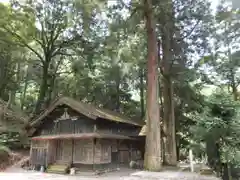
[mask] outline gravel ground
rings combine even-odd
[[[75,175],[77,176],[62,175],[43,173],[36,172],[30,171],[26,171],[22,169],[16,169],[18,168],[14,169],[11,169],[5,172],[1,173],[0,174],[0,180],[17,180],[30,180],[94,180],[98,179],[105,180],[218,180],[217,178],[208,176],[202,176],[195,173],[183,172],[163,171],[165,172],[148,172],[142,171],[122,170],[115,172],[107,173],[100,176],[88,175]]]
[[[135,172],[137,172],[129,169],[122,169],[119,171],[106,173],[101,175],[95,175],[92,173],[84,173],[73,176],[69,175],[63,175],[46,173],[42,173],[34,171],[30,171],[24,170],[20,168],[10,168],[4,172],[0,173],[0,180],[16,180],[14,179],[18,178],[18,180],[94,180],[98,179],[107,180],[125,180],[125,178],[130,177],[130,174]]]
[[[211,176],[203,176],[196,173],[184,172],[175,172],[171,171],[157,172],[153,172],[139,171],[141,172],[132,173],[130,177],[128,177],[125,179],[123,180],[142,180],[146,179],[147,180],[219,180],[218,178]]]

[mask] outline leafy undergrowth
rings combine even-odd
[[[9,167],[10,167],[17,163],[24,157],[24,153],[22,152],[12,152],[0,151],[0,172],[4,171]]]

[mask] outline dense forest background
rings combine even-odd
[[[220,174],[240,165],[240,138],[239,94],[240,74],[240,49],[239,45],[240,37],[240,12],[228,2],[221,0],[215,10],[211,9],[211,2],[207,0],[182,0],[140,1],[134,0],[128,1],[120,0],[116,1],[84,0],[45,0],[33,1],[29,0],[25,2],[12,1],[8,4],[0,4],[0,98],[7,102],[8,108],[17,109],[32,118],[39,114],[56,98],[60,96],[67,96],[124,114],[137,121],[142,121],[155,117],[148,117],[146,112],[154,112],[149,107],[149,91],[156,93],[155,103],[161,104],[158,108],[160,113],[156,119],[162,120],[163,126],[161,136],[165,153],[164,160],[166,164],[175,165],[179,159],[181,153],[192,147],[196,156],[202,157],[207,154],[209,164]],[[147,81],[155,71],[157,74],[154,89],[147,88]],[[153,70],[149,64],[150,52],[156,53]],[[6,145],[9,138],[5,133],[1,133],[2,144]],[[9,127],[7,134],[14,135]]]

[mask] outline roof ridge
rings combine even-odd
[[[31,122],[32,125],[36,124],[39,120],[40,121],[55,109],[58,105],[65,104],[70,107],[77,111],[77,112],[82,114],[92,119],[100,118],[114,121],[124,123],[130,124],[138,126],[142,126],[143,124],[140,122],[138,122],[134,121],[118,112],[98,107],[86,102],[78,101],[73,98],[65,96],[61,96],[54,100],[49,107],[38,116],[37,115],[36,119]]]
[[[30,120],[30,123],[33,123],[37,118],[41,116],[46,112],[49,107],[53,105],[57,102],[62,98],[65,96],[60,96],[56,98],[52,101],[54,102],[50,102],[52,103],[44,110],[38,115],[35,117],[34,116],[32,120]]]

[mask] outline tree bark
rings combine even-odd
[[[144,96],[144,71],[142,67],[141,67],[139,71],[140,81],[140,89],[139,87],[140,93],[140,98],[141,112],[141,119],[144,120],[145,116],[145,111]]]
[[[229,40],[227,36],[226,38],[227,50],[228,61],[230,62],[227,62],[231,65],[230,70],[230,84],[232,91],[233,97],[235,101],[238,100],[238,93],[237,86],[235,80],[235,76],[234,67],[232,59],[232,53]],[[227,26],[225,23],[225,32],[226,30],[226,26]]]
[[[23,92],[21,96],[21,110],[25,109],[24,108],[26,96],[26,94],[28,86],[28,77],[25,77],[24,87]]]
[[[116,84],[116,96],[115,94],[116,98],[115,96],[116,101],[115,104],[116,102],[115,107],[115,111],[120,113],[121,111],[121,107],[120,92],[120,84],[121,78],[120,80],[120,75],[119,73],[118,75],[115,82]],[[118,72],[120,73],[120,71]]]
[[[51,103],[52,100],[54,96],[53,97],[53,93],[55,86],[56,75],[54,74],[55,75],[51,75],[53,76],[48,78],[51,78],[49,80],[50,84],[49,82],[48,92],[46,93],[48,93],[46,103],[47,108]]]
[[[168,165],[176,166],[177,164],[176,140],[175,119],[174,105],[173,92],[173,85],[171,71],[172,66],[174,59],[173,49],[174,43],[173,39],[174,33],[174,17],[173,12],[172,1],[170,0],[165,0],[164,2],[163,0],[162,8],[164,8],[162,15],[161,27],[162,29],[162,47],[163,53],[162,62],[161,66],[162,66],[163,79],[162,77],[163,83],[163,95],[164,99],[163,106],[164,111],[163,120],[163,130],[166,137],[164,140],[164,163]]]
[[[47,61],[43,64],[42,75],[42,79],[40,87],[39,94],[36,105],[35,110],[35,112],[33,113],[37,114],[42,110],[42,106],[44,102],[46,95],[46,94],[48,90],[48,75],[49,63],[47,63]]]
[[[227,175],[228,173],[228,180],[232,180],[233,179],[232,176],[231,170],[231,166],[229,162],[227,162],[227,167],[228,171]]]
[[[231,86],[230,84],[231,87],[234,100],[237,101],[238,99],[238,93],[237,86],[235,80],[235,74],[233,70],[231,68],[230,72],[231,78]]]
[[[21,110],[25,109],[24,108],[26,96],[28,86],[29,82],[29,67],[28,65],[26,72],[25,71],[24,82],[24,86],[23,91],[21,95]]]
[[[8,95],[8,97],[9,95],[8,100],[6,104],[6,106],[2,106],[1,115],[1,120],[0,118],[1,122],[6,123],[5,120],[6,120],[5,116],[8,109],[11,105],[12,97],[11,98],[12,94],[12,93],[10,90]]]
[[[7,58],[11,59],[11,56],[9,55],[7,55],[6,58],[2,58],[0,61],[0,80],[1,78],[0,85],[0,98],[4,100],[7,100],[8,99],[7,94],[7,86],[10,79],[9,71],[10,67],[10,62]]]
[[[147,121],[147,127],[146,146],[146,150],[145,154],[144,163],[145,169],[152,171],[160,171],[162,168],[161,145],[161,136],[160,117],[159,106],[158,99],[159,101],[158,82],[158,73],[157,68],[158,70],[157,51],[157,42],[155,29],[155,25],[153,20],[152,1],[150,0],[144,0],[145,9],[146,27],[147,31],[148,53],[148,61],[147,66],[148,70],[147,77],[147,117],[146,115]]]
[[[164,157],[164,163],[168,165],[176,166],[177,164],[177,160],[176,143],[176,139],[175,120],[174,106],[173,97],[173,86],[172,81],[170,77],[164,77],[163,80],[164,88],[163,86],[164,102],[164,110],[163,125],[163,129],[164,133],[166,136],[164,143],[165,156]]]

